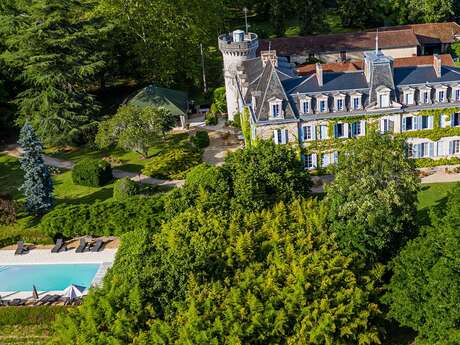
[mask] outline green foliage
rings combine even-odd
[[[460,158],[456,157],[452,157],[448,158],[438,158],[440,159],[423,158],[415,159],[416,168],[431,167],[446,165],[455,165],[460,164]]]
[[[12,197],[7,194],[4,194],[0,193],[0,225],[8,225],[12,224],[16,222],[16,214],[17,204],[12,198]]]
[[[217,109],[215,105],[216,104],[212,104],[209,112],[206,114],[205,123],[208,126],[217,125],[218,123]]]
[[[124,200],[128,198],[136,195],[140,193],[140,189],[139,184],[127,177],[123,177],[125,178],[119,179],[114,183],[113,192],[113,199],[116,200]]]
[[[359,28],[363,29],[368,27],[374,24],[378,23],[378,20],[381,15],[380,13],[381,7],[379,2],[374,0],[337,0],[337,11],[340,17],[343,26],[349,28]]]
[[[217,112],[221,114],[223,114],[227,112],[226,96],[226,91],[224,86],[217,88],[213,91],[213,104],[215,107],[215,112]]]
[[[142,173],[149,176],[161,179],[183,179],[188,171],[193,167],[201,163],[201,151],[186,145],[180,147],[174,148],[164,152],[162,152],[153,158],[143,169]]]
[[[358,139],[350,143],[340,155],[336,169],[335,181],[326,187],[326,201],[330,207],[329,220],[341,247],[347,253],[358,251],[371,262],[375,260],[388,260],[404,242],[405,238],[409,235],[414,226],[417,207],[417,193],[419,189],[419,182],[414,161],[407,158],[404,140],[400,138],[393,138],[388,135],[381,135],[375,131],[369,131],[367,136]]]
[[[248,107],[245,107],[243,110],[240,121],[241,121],[241,127],[243,135],[245,139],[245,144],[250,147],[252,143],[251,138],[250,114]]]
[[[232,126],[233,126],[237,128],[241,128],[241,114],[239,113],[235,113],[234,116],[233,121],[229,124]]]
[[[33,308],[21,307],[4,307],[0,308],[0,326],[2,327],[10,325],[30,325],[48,323],[52,322],[58,314],[64,314],[68,307],[60,306],[34,306]]]
[[[458,59],[459,57],[460,59],[460,42],[452,42],[450,46],[450,52],[453,57]]]
[[[72,179],[73,183],[84,186],[95,187],[102,186],[109,182],[113,179],[111,167],[109,163],[101,159],[83,159],[76,164],[72,170]]]
[[[114,266],[107,276],[101,289],[91,291],[83,306],[58,320],[53,344],[85,344],[96,337],[112,343],[167,344],[175,343],[206,344],[234,343],[239,344],[277,344],[281,343],[304,344],[378,344],[378,333],[371,320],[378,314],[378,307],[373,301],[375,277],[357,276],[354,258],[343,256],[325,227],[325,209],[312,202],[296,201],[289,205],[279,204],[273,210],[250,214],[231,222],[213,213],[205,213],[199,209],[190,209],[163,224],[158,232],[136,231],[125,235]]]
[[[433,129],[427,130],[421,130],[402,132],[397,135],[404,138],[424,138],[429,139],[433,141],[437,141],[444,137],[456,136],[460,135],[460,127],[446,127],[442,128],[438,127]]]
[[[25,207],[29,214],[39,216],[50,210],[54,202],[53,195],[53,183],[48,168],[44,163],[42,155],[43,148],[41,143],[37,137],[32,126],[27,123],[22,127],[18,143],[23,151],[23,153],[20,159],[21,168],[24,173],[24,181],[20,188],[26,198]]]
[[[98,132],[96,138],[97,145],[101,148],[105,148],[115,144],[122,148],[134,151],[147,158],[149,147],[153,145],[160,137],[164,137],[167,132],[175,126],[175,118],[169,111],[163,108],[156,108],[151,106],[141,107],[133,105],[125,105],[120,107],[115,115],[110,119],[100,123]]]
[[[91,122],[91,118],[97,113],[98,107],[93,97],[87,90],[94,78],[105,66],[104,55],[101,50],[106,28],[104,20],[99,17],[90,16],[89,12],[94,8],[94,2],[81,0],[38,0],[31,3],[18,1],[14,11],[9,11],[3,17],[5,25],[15,23],[6,34],[5,41],[6,48],[0,56],[8,66],[18,71],[17,75],[23,83],[25,89],[17,95],[15,101],[18,106],[19,116],[18,123],[22,125],[28,120],[36,129],[39,135],[45,142],[55,144],[69,143],[69,133],[80,130],[84,126]]]
[[[197,148],[201,149],[206,147],[209,146],[210,140],[209,141],[209,136],[207,131],[197,131],[193,137],[191,138],[192,142]]]
[[[150,228],[156,224],[162,216],[162,202],[160,197],[156,196],[150,197],[134,197],[119,201],[96,202],[92,204],[71,205],[57,208],[45,216],[40,223],[40,229],[45,233],[54,238],[59,235],[68,238],[85,235],[102,236],[120,235],[133,230]]]
[[[252,146],[243,150],[239,150],[227,156],[223,168],[231,178],[231,184],[234,207],[249,210],[259,210],[272,205],[278,201],[283,201],[288,202],[299,196],[306,196],[310,193],[311,181],[309,175],[304,169],[302,164],[295,150],[286,145],[276,145],[271,141],[262,141],[256,145]]]
[[[391,15],[396,23],[402,24],[417,23],[422,23],[443,22],[452,19],[456,9],[456,5],[454,0],[442,0],[438,1],[426,0],[392,0],[388,2],[388,7]]]
[[[432,226],[423,228],[419,236],[407,244],[393,263],[393,274],[384,300],[389,306],[389,316],[395,319],[402,325],[410,327],[418,332],[417,344],[426,345],[432,345],[436,344],[451,345],[458,344],[460,340],[460,332],[458,326],[460,319],[460,313],[457,306],[460,302],[460,278],[458,271],[460,240],[459,232],[460,224],[460,185],[457,184],[447,198],[444,204],[431,210]]]

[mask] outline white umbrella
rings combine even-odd
[[[63,297],[66,297],[72,299],[73,299],[84,296],[83,295],[83,291],[86,289],[84,287],[75,285],[72,284],[65,289],[63,293]]]

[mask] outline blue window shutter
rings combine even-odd
[[[445,127],[445,114],[441,114],[440,117],[440,121],[439,125],[441,128]]]
[[[415,158],[419,158],[419,144],[413,144],[413,157]]]
[[[316,126],[312,125],[314,126],[311,126],[312,140],[316,140],[317,135],[316,134]]]
[[[274,142],[275,144],[279,144],[278,141],[278,133],[277,131],[279,130],[274,130],[273,132]]]
[[[312,159],[312,167],[315,168],[317,167],[317,154],[313,154],[311,155]]]
[[[338,126],[336,123],[334,126],[334,137],[337,138],[338,136]]]
[[[453,153],[453,141],[449,141],[449,155],[452,155]]]
[[[450,117],[450,126],[453,127],[454,127],[454,114],[451,114]]]
[[[304,128],[302,125],[299,129],[299,136],[301,139],[301,141],[304,141],[305,140],[304,133]]]
[[[361,120],[360,125],[361,123],[361,134],[364,135],[366,134],[366,120]]]
[[[429,157],[433,157],[434,155],[434,143],[429,143]]]
[[[402,120],[402,131],[406,131],[406,119],[408,119],[403,117]]]
[[[335,151],[333,153],[333,162],[335,165],[338,161],[338,153],[339,152]]]
[[[351,136],[355,136],[356,134],[356,124],[354,121],[351,125]]]

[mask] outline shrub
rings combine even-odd
[[[445,165],[453,165],[460,164],[460,158],[454,157],[450,157],[452,158],[442,158],[438,159],[424,158],[420,158],[415,160],[415,163],[417,168],[428,167],[433,167]]]
[[[152,159],[151,162],[146,165],[143,170],[143,174],[156,178],[163,179],[183,179],[188,171],[193,167],[197,165],[201,162],[201,153],[200,151],[185,147],[178,147],[161,154]]]
[[[124,177],[124,178],[117,180],[114,185],[113,190],[113,198],[116,200],[123,200],[129,197],[139,194],[140,190],[138,183],[137,183],[133,181],[127,177]]]
[[[217,125],[218,123],[218,119],[217,115],[216,110],[213,103],[213,105],[211,107],[210,111],[208,112],[206,116],[205,123],[207,125]]]
[[[229,124],[234,127],[239,128],[241,128],[241,114],[239,113],[235,113],[234,115],[233,122],[232,120]]]
[[[0,224],[4,225],[8,225],[12,224],[16,222],[16,213],[17,205],[10,195],[6,194],[0,194]]]
[[[109,163],[101,159],[84,159],[76,164],[72,171],[72,179],[74,183],[85,186],[96,187],[102,186],[112,180],[112,171],[111,167]]]
[[[195,135],[191,139],[194,145],[199,148],[204,148],[208,146],[210,142],[208,132],[206,131],[197,131]]]
[[[118,236],[126,232],[144,228],[148,229],[156,225],[158,220],[162,214],[162,198],[159,196],[145,197],[137,196],[121,201],[115,201],[97,202],[93,204],[83,204],[57,208],[45,216],[40,223],[40,229],[51,237],[55,238],[58,235],[68,238],[85,235],[100,236],[109,236],[113,235]]]

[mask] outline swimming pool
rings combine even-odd
[[[92,281],[99,268],[100,264],[35,264],[33,265],[12,265],[0,266],[0,291],[6,292],[17,291],[32,291],[34,284],[38,291],[56,291],[63,290],[70,285],[73,284],[89,288]]]

